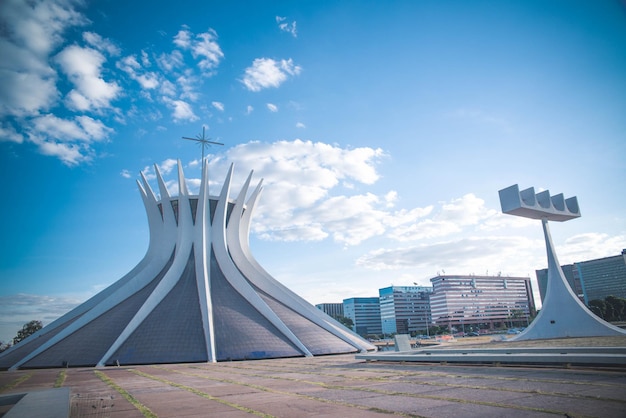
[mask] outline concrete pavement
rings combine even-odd
[[[56,386],[70,388],[70,417],[206,417],[210,416],[229,417],[257,416],[294,417],[378,417],[388,415],[427,417],[557,417],[626,417],[626,370],[622,368],[575,368],[477,365],[452,365],[420,363],[368,362],[356,359],[354,355],[233,362],[155,365],[98,369],[93,368],[25,370],[0,373],[0,395],[46,389]]]

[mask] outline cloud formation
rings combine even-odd
[[[4,29],[0,34],[0,47],[3,57],[3,67],[0,72],[0,140],[15,143],[32,142],[42,154],[59,158],[65,165],[76,165],[91,161],[96,155],[94,144],[109,138],[115,133],[113,125],[126,122],[130,117],[156,122],[168,112],[175,123],[199,120],[198,110],[194,108],[202,96],[200,88],[205,78],[215,75],[224,56],[214,29],[195,34],[185,25],[173,36],[171,51],[155,51],[148,49],[128,53],[113,40],[104,37],[88,28],[91,23],[79,10],[85,5],[79,0],[36,0],[26,3],[15,0],[0,1],[0,23]],[[222,112],[225,105],[214,100],[211,106]],[[70,38],[77,28],[86,30],[74,38]],[[128,86],[138,92],[129,95]]]
[[[115,82],[107,82],[101,76],[102,67],[106,59],[99,51],[89,48],[83,48],[75,45],[71,45],[66,48],[56,56],[56,61],[60,66],[62,70],[75,87],[66,95],[66,101],[69,108],[73,110],[83,111],[97,110],[110,107],[112,101],[118,97],[121,91],[120,86]]]
[[[292,59],[276,61],[270,58],[256,58],[250,67],[246,68],[244,76],[241,81],[249,91],[257,92],[267,88],[274,88],[278,87],[287,80],[289,76],[294,76],[299,75],[302,70],[300,66],[294,64]]]
[[[285,32],[291,34],[294,38],[298,38],[297,37],[296,21],[288,22],[286,17],[276,16],[276,22],[279,28],[282,32]]]
[[[183,27],[174,38],[174,44],[184,50],[190,50],[194,58],[199,59],[198,66],[202,70],[203,74],[208,76],[213,75],[220,62],[225,57],[217,41],[217,34],[214,29],[210,29],[206,32],[197,34],[194,37],[187,27]]]
[[[50,55],[56,47],[63,42],[63,35],[68,28],[86,25],[89,21],[74,8],[81,2],[69,0],[60,0],[23,2],[18,0],[0,1],[0,24],[3,28],[0,37],[0,48],[3,58],[2,70],[0,72],[0,115],[27,116],[50,109],[61,95],[56,86],[57,76],[49,61]]]
[[[35,0],[26,3],[15,0],[8,0],[0,3],[0,23],[6,29],[0,33],[0,46],[4,59],[0,79],[0,141],[17,143],[32,142],[42,154],[58,158],[66,165],[76,165],[90,161],[97,155],[94,146],[115,134],[114,124],[127,124],[130,119],[150,120],[153,124],[168,114],[174,123],[193,122],[210,113],[209,108],[225,113],[225,103],[207,98],[201,87],[207,78],[215,76],[225,56],[215,30],[210,28],[203,32],[195,32],[184,24],[171,38],[171,50],[155,50],[154,46],[137,51],[127,51],[113,39],[106,38],[90,28],[91,22],[80,10],[85,6],[81,0]],[[290,59],[257,58],[246,68],[240,82],[250,91],[256,92],[270,88],[277,88],[290,78],[299,75],[302,69]],[[296,37],[296,22],[277,15],[276,20],[279,29]],[[273,103],[266,103],[269,112],[278,112],[278,106]],[[246,114],[253,112],[252,106],[247,107]]]
[[[57,296],[47,296],[27,294],[15,294],[17,295],[0,296],[0,341],[9,342],[25,324],[32,320],[41,320],[45,326],[50,323],[76,306],[81,302],[80,298]]]
[[[273,143],[252,142],[238,145],[226,151],[226,156],[209,156],[209,169],[217,177],[225,173],[228,167],[228,162],[232,162],[237,166],[235,182],[241,183],[249,170],[255,169],[255,176],[264,177],[265,192],[255,215],[254,232],[264,239],[284,241],[316,241],[329,237],[342,245],[355,245],[369,238],[385,233],[392,215],[386,211],[389,200],[389,196],[377,196],[371,193],[355,193],[351,195],[333,195],[338,188],[343,189],[349,184],[371,185],[380,178],[375,166],[386,156],[381,149],[367,148],[345,148],[319,142],[298,140],[291,141],[277,141]],[[212,183],[211,187],[216,187],[217,183]],[[414,210],[413,215],[421,213]],[[210,192],[217,194],[217,189]]]

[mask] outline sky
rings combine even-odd
[[[211,193],[217,194],[229,164],[235,164],[234,195],[252,169],[254,183],[263,178],[264,190],[253,219],[250,244],[253,255],[269,273],[312,304],[338,302],[351,297],[378,296],[378,289],[392,285],[427,285],[436,274],[470,274],[532,277],[547,264],[541,222],[501,214],[498,191],[511,185],[578,197],[582,217],[566,222],[549,224],[561,264],[617,255],[626,247],[626,2],[616,0],[434,1],[154,1],[4,0],[0,3],[0,168],[3,190],[0,218],[0,341],[9,341],[23,324],[37,318],[46,324],[125,275],[143,258],[150,233],[136,182],[143,170],[156,190],[153,165],[160,167],[172,193],[176,193],[176,160],[180,160],[192,192],[197,191],[202,148],[182,138],[205,134],[223,145],[206,149],[211,175]]]

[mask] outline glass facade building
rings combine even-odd
[[[344,315],[343,307],[343,303],[321,303],[314,306],[333,318],[336,318]]]
[[[574,291],[584,303],[588,305],[591,300],[599,299],[602,300],[608,296],[612,296],[626,298],[626,249],[624,249],[620,255],[562,265],[561,267],[570,285]],[[537,278],[541,299],[544,300],[547,281],[547,269],[536,270]]]
[[[382,334],[379,297],[357,297],[343,300],[343,304],[344,316],[351,319],[354,323],[353,330],[361,336],[374,335]]]
[[[385,288],[379,289],[382,332],[385,334],[406,334],[422,332],[426,333],[427,326],[431,323],[430,314],[430,296],[433,288],[425,286],[391,286]]]
[[[433,292],[430,296],[430,303],[432,320],[436,325],[452,327],[463,330],[467,326],[485,328],[492,328],[495,324],[526,326],[530,315],[535,309],[534,299],[530,282],[530,278],[518,277],[484,276],[465,276],[447,275],[434,277],[430,279],[433,285]]]

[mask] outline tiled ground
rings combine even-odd
[[[626,417],[626,369],[508,367],[403,363],[363,362],[350,355],[251,361],[210,364],[173,364],[99,369],[101,376],[91,368],[31,370],[0,373],[0,395],[49,388],[60,385],[71,388],[71,417],[138,417],[145,416],[172,417],[238,417],[242,416],[311,417],[362,417],[392,415],[427,417],[538,417],[560,416],[581,417]],[[134,405],[103,379],[107,378],[136,401]],[[143,413],[137,408],[142,405],[147,408]]]

